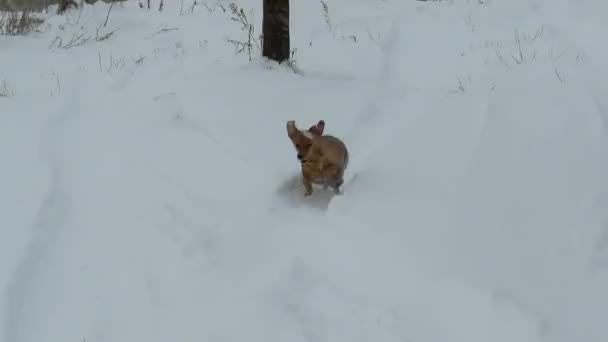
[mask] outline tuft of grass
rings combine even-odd
[[[115,29],[106,33],[100,33],[100,27],[96,28],[96,33],[94,37],[87,35],[87,30],[83,24],[65,40],[61,36],[56,36],[50,44],[49,49],[56,47],[62,49],[68,49],[84,45],[90,41],[101,42],[105,41],[109,39],[116,34],[119,29]]]
[[[290,51],[290,56],[288,62],[287,60],[287,65],[295,72],[297,73],[296,59],[297,49],[298,48],[295,48]]]
[[[213,4],[213,6],[211,5],[206,1],[202,1],[203,6],[209,11],[207,12],[213,13],[219,8],[221,9],[223,13],[226,13],[227,11],[226,7],[218,1],[216,0]]]
[[[328,29],[331,33],[334,38],[338,37],[337,36],[336,33],[336,29],[332,22],[330,14],[329,7],[326,1],[324,0],[320,0],[321,5],[322,7],[324,20],[326,24]],[[342,35],[339,37],[343,40],[352,41],[353,43],[357,43],[359,38],[355,35],[351,34],[349,35]],[[308,45],[312,46],[312,40]]]
[[[146,56],[142,55],[139,58],[135,59],[134,60],[135,65],[140,66],[144,65],[143,64],[144,59],[145,61]]]
[[[86,31],[82,25],[78,30],[71,35],[70,38],[65,41],[60,37],[58,35],[52,42],[50,48],[57,43],[56,47],[63,49],[68,49],[86,44],[91,38],[90,36],[86,36]]]
[[[2,80],[0,83],[0,97],[8,98],[9,97],[13,97],[14,95],[14,91],[9,82],[5,80]]]
[[[74,0],[59,0],[57,10],[57,14],[60,15],[64,14],[66,12],[71,8],[79,8],[78,3]]]
[[[106,73],[110,75],[128,70],[133,70],[133,67],[143,67],[145,62],[149,57],[141,53],[131,58],[131,61],[124,57],[115,57],[111,52],[109,55],[103,56],[101,51],[98,50],[97,53],[98,56],[97,60],[98,68],[100,73]],[[185,52],[184,50],[182,54]]]
[[[191,13],[189,14],[193,14],[194,12],[195,7],[199,4],[197,0],[192,0],[192,3],[188,10]],[[183,3],[184,1],[182,0],[182,4],[180,8],[180,15],[181,15],[188,13],[183,9]]]
[[[459,92],[466,92],[466,90],[463,84],[461,79],[459,78],[461,77],[457,77],[458,81],[459,84],[457,89],[458,89]]]
[[[102,60],[101,53],[98,52],[99,64],[100,72],[105,72],[111,75],[115,72],[124,70],[127,66],[127,61],[124,57],[116,58],[111,54],[110,55],[107,64]],[[140,66],[143,64],[137,64],[137,60],[134,60],[133,63]],[[143,59],[139,62],[143,63]]]
[[[473,32],[476,30],[476,26],[473,22],[472,17],[470,14],[465,17],[465,22],[468,29],[472,32]]]
[[[158,11],[162,11],[164,7],[164,3],[163,0],[160,0],[159,4]],[[148,10],[151,10],[151,0],[146,0],[146,2],[147,6],[146,6]],[[138,0],[138,6],[143,9],[144,7],[144,3],[141,1],[143,0]]]
[[[332,23],[331,18],[329,12],[329,8],[325,0],[320,0],[320,2],[322,6],[323,11],[324,19],[328,28],[334,37],[335,37],[335,29]]]
[[[29,10],[24,10],[20,12],[16,11],[5,12],[0,15],[0,35],[24,35],[36,31],[39,26],[44,22],[44,20],[36,16]]]
[[[493,47],[498,61],[507,68],[511,68],[507,60],[499,50],[499,48],[507,48],[514,45],[516,52],[505,52],[517,66],[535,60],[537,57],[537,52],[527,53],[522,45],[526,44],[529,46],[536,41],[543,38],[544,27],[541,27],[532,35],[523,34],[521,37],[517,29],[515,33],[513,41],[491,42],[486,41],[481,47]]]
[[[565,80],[559,72],[557,68],[557,66],[554,70],[557,78],[560,82],[560,83],[564,83],[565,81]]]
[[[252,52],[254,45],[261,52],[262,39],[263,39],[262,35],[256,38],[255,33],[255,29],[254,25],[250,23],[243,9],[239,7],[233,1],[229,6],[232,15],[230,19],[237,23],[241,26],[241,31],[247,31],[247,37],[243,40],[227,39],[227,41],[233,44],[235,48],[235,54],[243,53],[246,49],[248,56],[250,62],[252,59]]]

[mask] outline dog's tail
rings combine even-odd
[[[344,144],[345,153],[344,158],[344,170],[346,170],[348,166],[349,160],[349,154],[348,150]]]
[[[325,137],[332,140],[337,144],[343,148],[344,152],[343,166],[343,170],[346,170],[347,166],[348,168],[349,160],[349,153],[347,148],[344,142],[337,138],[333,136],[327,135],[325,135]]]

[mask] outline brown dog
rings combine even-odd
[[[295,125],[295,121],[292,120],[287,122],[287,132],[297,152],[297,157],[301,163],[301,168],[305,190],[305,196],[311,195],[313,191],[312,184],[316,184],[323,185],[323,188],[332,187],[335,193],[340,193],[340,187],[343,183],[343,175],[348,165],[349,157],[348,151],[344,143],[338,138],[328,135],[323,135],[325,123],[321,119],[317,124],[312,126],[306,131],[299,130]]]

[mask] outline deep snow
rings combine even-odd
[[[329,0],[330,28],[325,21],[320,2],[291,1],[292,46],[297,49],[295,70],[235,52],[226,39],[246,40],[246,33],[212,0],[180,15],[181,1],[165,1],[164,12],[140,10],[134,1],[113,8],[105,28],[108,5],[99,3],[61,17],[50,14],[40,32],[24,37],[0,37],[0,83],[10,89],[9,97],[0,97],[0,289],[0,342],[254,341],[569,342],[604,342],[608,340],[608,181],[608,85],[608,51],[602,43],[608,33],[607,6],[603,0],[474,0],[430,2],[394,0]],[[343,195],[333,197],[318,188],[312,198],[303,199],[296,157],[284,130],[289,119],[304,127],[324,118],[327,133],[344,138],[352,153]],[[238,1],[258,33],[261,26],[261,0]],[[57,48],[57,36],[65,43],[78,32],[94,39],[70,49]],[[94,41],[98,28],[100,35],[119,29],[107,41]]]

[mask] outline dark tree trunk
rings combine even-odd
[[[289,0],[263,0],[263,49],[262,54],[263,56],[280,63],[289,59],[290,53],[289,18]]]

